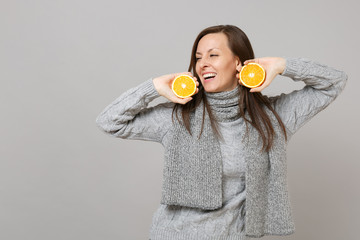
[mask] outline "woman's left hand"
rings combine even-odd
[[[284,71],[286,65],[286,61],[284,58],[278,57],[265,57],[263,58],[259,58],[248,60],[244,62],[245,65],[251,62],[254,62],[259,64],[265,69],[266,75],[265,79],[263,83],[263,84],[258,87],[251,89],[250,92],[261,92],[264,88],[268,87],[276,76]],[[239,83],[241,84],[240,80]]]

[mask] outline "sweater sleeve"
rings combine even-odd
[[[160,142],[169,129],[172,123],[171,117],[173,102],[167,102],[159,104],[153,107],[147,107],[151,101],[160,96],[154,87],[152,79],[149,79],[136,87],[129,89],[121,95],[103,110],[97,118],[96,121],[97,125],[105,132],[119,138]]]
[[[285,70],[281,75],[289,77],[295,81],[303,81],[306,85],[300,90],[296,90],[288,94],[282,94],[278,96],[269,98],[274,103],[274,108],[282,120],[287,129],[292,136],[295,132],[318,113],[327,107],[341,93],[345,86],[347,81],[347,77],[346,73],[308,59],[302,58],[287,58]]]

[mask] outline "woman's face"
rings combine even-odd
[[[236,76],[237,71],[240,71],[242,65],[238,57],[234,55],[228,46],[228,41],[227,36],[223,33],[210,33],[201,38],[198,44],[196,52],[196,71],[206,92],[220,92],[233,90],[238,84],[238,80]]]

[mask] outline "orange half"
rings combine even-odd
[[[265,78],[265,72],[264,68],[260,65],[256,63],[247,63],[249,64],[243,66],[241,70],[239,75],[240,81],[243,85],[249,88],[255,88],[259,86],[264,82]]]
[[[173,80],[172,85],[172,90],[176,96],[177,96],[180,98],[186,98],[191,96],[195,94],[196,90],[196,82],[191,76],[187,75],[179,75]]]

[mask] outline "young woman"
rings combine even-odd
[[[165,161],[161,203],[154,215],[150,235],[151,240],[200,239],[244,239],[269,235],[287,235],[293,233],[295,229],[289,199],[286,180],[286,144],[293,134],[311,118],[326,107],[338,96],[345,86],[347,75],[343,72],[307,59],[270,57],[255,59],[251,45],[245,33],[236,26],[228,25],[208,27],[198,35],[193,46],[188,74],[196,79],[198,88],[195,95],[186,99],[177,98],[171,90],[171,84],[174,78],[181,73],[170,74],[147,80],[138,86],[128,90],[107,107],[97,118],[97,124],[106,132],[120,138],[149,140],[161,143],[165,149]],[[302,89],[270,98],[262,95],[261,91],[268,86],[277,75],[287,76],[296,81],[302,81],[307,85]],[[259,87],[252,89],[246,88],[240,84],[238,75],[242,67],[250,62],[256,62],[263,66],[266,72],[265,82]],[[170,100],[153,107],[147,107],[149,102],[161,95]]]

